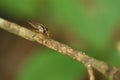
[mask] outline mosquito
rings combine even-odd
[[[47,28],[42,24],[35,22],[28,20],[30,21],[27,21],[30,25],[36,29],[38,30],[35,30],[36,32],[45,34],[46,35],[49,37],[49,33],[48,28]]]

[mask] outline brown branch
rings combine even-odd
[[[90,66],[89,65],[93,68],[97,70],[103,74],[111,79],[116,80],[120,80],[120,70],[117,68],[113,66],[111,66],[102,61],[100,61],[88,56],[84,53],[80,51],[77,51],[66,45],[52,39],[41,33],[37,33],[28,29],[18,25],[14,23],[8,21],[1,18],[0,19],[0,28],[12,33],[16,34],[17,35],[22,37],[23,38],[28,39],[28,40],[37,42],[44,45],[45,46],[46,46],[64,55],[70,56],[72,58],[82,63],[86,66]]]

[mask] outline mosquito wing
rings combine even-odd
[[[45,26],[41,24],[36,22],[31,21],[27,21],[31,26],[35,28],[40,32],[45,33],[45,29],[47,28],[43,27]]]

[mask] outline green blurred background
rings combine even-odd
[[[120,62],[120,35],[119,37],[120,31],[120,0],[0,0],[0,17],[16,23],[31,29],[30,25],[25,21],[30,20],[31,20],[39,22],[45,25],[49,30],[51,34],[51,37],[56,40],[68,45],[77,50],[83,51],[84,52],[88,55],[100,60],[104,61],[112,65],[119,67],[120,65],[119,60]],[[0,30],[0,45],[1,43],[0,50],[0,79],[3,80],[88,80],[88,77],[86,68],[80,63],[68,57],[62,55],[50,49],[38,44],[37,43],[28,41],[12,34],[2,30]],[[99,74],[95,76],[98,76],[96,80],[102,80],[101,75]],[[98,73],[97,71],[96,74]]]

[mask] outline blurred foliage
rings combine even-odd
[[[118,65],[119,67],[119,58],[118,53],[115,48],[111,47],[112,38],[114,33],[118,26],[120,17],[120,0],[1,0],[0,2],[0,6],[1,14],[5,16],[10,16],[8,17],[13,18],[22,19],[31,18],[35,19],[36,18],[41,20],[42,19],[49,21],[53,20],[57,23],[62,23],[66,25],[69,25],[64,27],[65,30],[68,31],[67,29],[72,29],[76,33],[72,34],[80,38],[82,37],[86,42],[90,46],[88,50],[90,50],[89,55],[95,56],[102,57],[106,59],[109,57],[108,61],[112,64]],[[78,63],[72,60],[67,57],[56,54],[52,51],[46,50],[46,52],[41,52],[45,54],[40,55],[38,51],[34,57],[30,57],[30,59],[26,62],[27,64],[22,71],[19,80],[34,80],[38,79],[45,80],[74,80],[77,76],[80,78],[79,76],[83,76],[84,71],[85,71],[82,66]],[[56,28],[57,30],[57,25]]]
[[[118,0],[113,4],[113,0],[112,1],[108,0],[98,0],[90,3],[89,2],[87,6],[83,5],[82,0],[80,3],[80,1],[78,2],[74,0],[71,1],[67,0],[58,0],[60,1],[53,0],[54,2],[53,6],[55,14],[54,12],[54,14],[62,20],[60,21],[71,23],[74,27],[74,28],[78,34],[84,35],[82,36],[93,45],[96,45],[94,46],[102,48],[107,45],[108,45],[111,35],[115,29],[115,26],[120,16],[119,15],[120,11],[119,9],[120,7],[118,3],[120,3],[120,1]],[[87,4],[87,1],[86,2]]]
[[[31,16],[34,17],[35,11],[34,13],[35,5],[33,4],[33,0],[1,0],[0,3],[0,7],[1,11],[4,11],[3,15],[4,14],[6,14],[7,17],[7,15],[12,17],[13,18],[17,17],[15,18],[21,18],[21,19],[25,17]]]
[[[41,55],[39,50],[34,57],[32,55],[29,61],[28,59],[28,61],[26,65],[27,65],[22,71],[22,72],[20,76],[19,75],[20,79],[17,80],[72,80],[79,79],[81,75],[82,77],[85,71],[83,65],[79,64],[79,62],[75,61],[68,57],[61,55],[54,51],[50,50],[45,51],[45,50],[41,52],[43,54]]]

